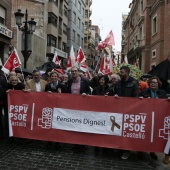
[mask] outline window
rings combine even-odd
[[[63,32],[66,36],[67,34],[67,28],[66,24],[63,24]]]
[[[66,52],[66,43],[63,42],[62,51]]]
[[[81,4],[82,3],[78,2],[78,9],[81,14]]]
[[[87,30],[88,28],[87,24],[88,26],[88,23],[86,21],[85,24],[84,29]]]
[[[155,15],[152,20],[152,35],[156,34],[157,32],[157,15]]]
[[[76,25],[76,14],[77,13],[73,12],[73,21]]]
[[[156,49],[155,49],[153,50],[152,51],[152,58],[156,58]]]
[[[50,12],[48,14],[48,23],[53,24],[56,28],[57,26],[57,22],[58,18],[57,17],[54,13]]]
[[[140,9],[142,15],[143,9],[143,0],[141,0],[140,3]]]
[[[48,34],[47,37],[47,46],[51,46],[56,47],[57,45],[57,38],[54,36],[50,34]]]
[[[81,47],[83,48],[84,45],[83,44],[84,41],[82,37],[81,40]]]
[[[82,15],[84,19],[84,8],[82,8]]]
[[[58,0],[49,0],[49,2],[54,2],[58,7]]]
[[[81,35],[77,34],[77,44],[80,45],[80,36]]]
[[[84,30],[84,23],[82,23],[82,33]]]
[[[85,10],[85,18],[88,18],[88,10]]]
[[[68,10],[66,6],[64,4],[64,15],[67,16],[67,14]]]
[[[150,71],[151,70],[156,67],[156,61],[155,63],[151,63],[150,67]]]
[[[73,36],[72,34],[73,37],[72,38],[75,43],[75,30],[73,30]]]
[[[6,9],[1,6],[0,7],[0,23],[4,25],[5,25],[6,11]]]
[[[80,25],[81,21],[80,23],[80,18],[78,18],[78,26],[80,29]]]

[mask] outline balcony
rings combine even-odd
[[[144,22],[144,15],[139,15],[138,17],[138,21],[137,25],[139,26],[142,22],[143,20]]]
[[[123,46],[127,45],[127,41],[123,40],[121,43],[122,47]]]
[[[140,40],[136,40],[138,41],[134,44],[133,49],[136,50],[136,51],[141,49],[142,45],[142,41]]]

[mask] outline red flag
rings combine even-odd
[[[107,36],[104,41],[107,45],[107,46],[111,45],[115,45],[114,36],[112,30],[111,30]]]
[[[75,66],[75,56],[73,48],[73,46],[71,47],[70,56],[68,57],[67,64],[67,70],[71,69],[71,67]]]
[[[90,80],[92,79],[92,77],[89,71],[88,70],[85,72],[85,76]]]
[[[52,61],[56,64],[60,66],[60,61],[57,54],[57,52],[56,50]]]
[[[5,73],[8,74],[10,73],[8,72],[10,72],[14,69],[20,66],[21,65],[21,61],[20,60],[17,52],[15,48],[14,48],[13,52],[11,54],[4,65],[1,70]]]
[[[85,61],[81,63],[80,64],[80,70],[83,70],[81,71],[86,72],[88,69],[88,67]]]
[[[84,62],[86,60],[85,56],[81,47],[79,49],[78,55],[76,61],[78,64]]]
[[[54,70],[56,71],[58,75],[58,79],[61,81],[63,76],[65,73],[65,71],[63,69],[59,68]]]
[[[102,40],[98,45],[98,50],[103,50],[101,49],[105,48],[110,45],[115,45],[114,36],[112,30],[111,30],[103,42]]]
[[[105,69],[106,65],[105,61],[105,57],[103,56],[101,60],[100,67],[98,73],[102,73],[104,76],[105,72]]]

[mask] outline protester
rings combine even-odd
[[[140,93],[145,89],[149,87],[147,82],[140,80],[139,83],[139,93]]]
[[[25,89],[25,85],[21,82],[20,82],[19,78],[15,75],[11,76],[10,75],[9,82],[7,84],[5,91],[6,89],[6,95],[4,101],[4,110],[5,116],[4,114],[5,124],[5,132],[7,135],[7,137],[9,132],[8,128],[9,130],[8,125],[8,110],[7,97],[7,93],[11,90],[23,90]]]
[[[112,74],[111,76],[110,85],[110,89],[112,89],[112,92],[115,93],[115,87],[118,81],[119,83],[120,79],[120,76],[117,74]]]
[[[34,70],[32,73],[32,75],[33,79],[26,81],[25,86],[26,86],[26,90],[29,91],[37,92],[41,92],[45,91],[45,87],[47,83],[46,81],[41,79],[40,72],[39,70]]]
[[[78,68],[74,66],[71,69],[71,76],[72,76],[68,81],[68,92],[72,94],[83,94],[81,95],[91,94],[91,92],[88,81],[81,77],[80,77]]]
[[[137,97],[138,95],[138,86],[137,82],[132,78],[134,77],[129,76],[130,72],[130,70],[128,66],[122,66],[120,69],[120,76],[121,80],[117,82],[117,84],[115,86],[115,93],[116,95],[114,96],[130,97]],[[124,151],[121,157],[123,159],[128,159],[128,158],[130,154],[131,153],[127,150],[125,151]]]
[[[71,69],[71,77],[68,81],[68,92],[72,94],[83,94],[81,95],[86,96],[87,94],[91,94],[91,92],[88,81],[80,76],[78,68],[75,66],[74,65]],[[73,148],[75,150],[82,150],[86,149],[86,146],[78,145],[74,145]]]
[[[103,74],[100,78],[99,76],[99,86],[95,87],[93,90],[92,95],[97,95],[104,96],[108,95],[106,96],[112,96],[113,94],[113,93],[110,88],[108,84],[109,80],[108,76],[104,75]]]
[[[154,76],[155,77],[151,77],[149,80],[149,88],[146,89],[142,91],[139,95],[140,99],[141,97],[148,98],[166,98],[167,96],[167,95],[165,91],[160,89],[162,84],[158,77]],[[154,152],[150,152],[151,159],[152,157],[155,160],[157,160],[157,156]]]
[[[62,84],[63,83],[59,82],[57,76],[58,78],[58,76],[57,72],[53,71],[52,71],[49,76],[50,77],[49,81],[50,80],[48,84],[46,84],[45,89],[46,92],[53,92],[62,93],[66,93],[67,91],[67,86]]]

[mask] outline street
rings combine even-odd
[[[141,170],[139,169],[146,170],[170,170],[170,164],[165,166],[162,162],[164,154],[160,153],[155,153],[158,155],[158,159],[159,160],[155,161],[150,158],[149,153],[143,153],[143,158],[139,158],[137,152],[132,152],[128,160],[123,160],[119,157],[121,157],[121,151],[111,149],[101,148],[96,153],[94,147],[88,146],[84,149],[74,150],[73,147],[75,145],[65,144],[58,144],[50,142],[39,141],[24,139],[15,138],[14,140],[8,139],[0,139],[0,170],[12,169],[13,170],[24,170],[28,169],[33,170],[43,169],[70,170],[114,170]]]

